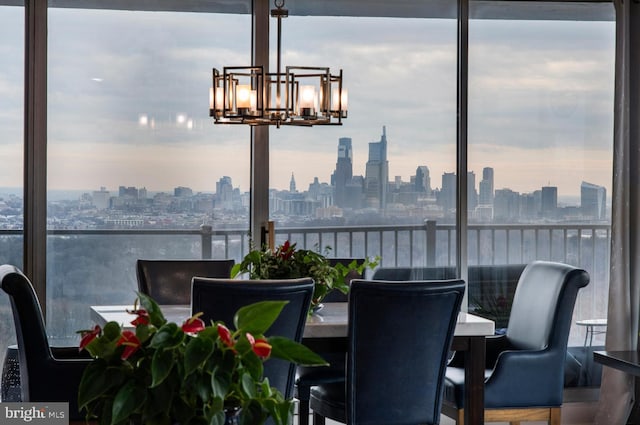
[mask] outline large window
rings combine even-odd
[[[76,331],[90,325],[88,305],[132,303],[137,289],[135,263],[138,258],[201,258],[210,250],[213,258],[239,257],[240,241],[248,229],[249,153],[249,132],[246,128],[214,126],[208,116],[209,91],[212,66],[250,62],[250,15],[69,9],[50,8],[48,47],[48,215],[47,282],[48,324],[51,334],[57,337],[73,336]],[[230,237],[216,235],[230,227],[236,230]],[[225,37],[225,44],[215,42],[222,33]]]
[[[22,268],[23,248],[23,162],[24,84],[24,7],[14,7],[0,6],[0,79],[0,133],[2,137],[0,141],[0,156],[2,163],[0,170],[0,264],[12,264]],[[9,302],[7,296],[0,296],[0,347],[15,343],[15,334]],[[5,350],[0,348],[0,361],[4,358]]]
[[[612,173],[615,22],[583,20],[577,11],[574,20],[524,20],[490,19],[472,19],[469,26],[469,181],[468,211],[469,217],[468,250],[469,264],[489,265],[522,264],[538,259],[564,262],[586,269],[591,277],[591,285],[581,290],[575,310],[575,319],[606,318],[606,311],[609,275],[610,207]],[[503,327],[514,287],[487,286],[482,291],[471,293],[473,306],[493,311]],[[574,327],[570,345],[583,345],[584,328]],[[611,4],[604,12],[609,16],[614,12]],[[599,335],[594,344],[604,344]]]
[[[283,21],[283,65],[330,66],[333,72],[343,69],[345,84],[349,91],[348,117],[340,127],[288,128],[271,131],[271,216],[281,239],[289,237],[310,248],[330,246],[337,257],[381,256],[383,266],[425,266],[427,261],[425,219],[450,224],[455,222],[456,179],[450,179],[456,167],[456,20],[418,18],[296,17]],[[443,249],[436,254],[438,263],[455,264],[455,247],[443,232]],[[290,231],[302,227],[304,232]]]

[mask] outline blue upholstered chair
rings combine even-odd
[[[233,327],[233,318],[236,312],[240,307],[264,300],[285,300],[290,301],[283,309],[280,315],[268,331],[268,335],[274,335],[283,336],[301,343],[308,313],[313,293],[314,284],[311,278],[281,280],[240,280],[194,277],[191,301],[191,307],[192,313],[203,312],[202,318],[207,324],[211,321],[222,321],[229,326]],[[292,397],[295,378],[295,364],[276,358],[267,361],[264,366],[264,375],[269,379],[271,386],[275,387],[287,397]]]
[[[313,411],[315,425],[323,425],[326,418],[354,425],[359,424],[379,425],[400,424],[439,424],[442,399],[442,388],[448,353],[455,329],[457,317],[465,288],[463,280],[398,282],[353,280],[349,297],[349,337],[347,361],[346,383],[321,385],[311,388],[310,406]]]
[[[137,278],[139,291],[152,297],[160,305],[186,305],[190,303],[191,293],[191,281],[194,276],[214,278],[229,278],[234,263],[232,259],[217,260],[205,259],[168,260],[164,259],[160,260],[138,259],[136,265]]]
[[[552,425],[560,425],[560,409],[563,399],[564,368],[569,334],[574,306],[579,289],[589,284],[589,276],[586,271],[565,264],[537,261],[526,266],[517,285],[505,336],[487,338],[487,362],[485,386],[485,422],[496,422],[545,421]],[[461,357],[455,356],[446,371],[444,414],[455,419],[457,424],[463,425],[464,366]]]
[[[298,399],[298,425],[308,425],[309,421],[309,404],[311,387],[317,385],[340,382],[345,382],[345,357],[346,353],[334,352],[332,353],[319,353],[330,365],[327,367],[316,367],[298,366],[296,373],[295,397]],[[344,294],[338,290],[334,289],[324,298],[324,302],[347,302],[348,298],[348,294]],[[327,259],[332,267],[339,263],[347,266],[354,261],[359,265],[364,263],[366,259],[342,258],[332,258]],[[364,277],[355,271],[346,276],[347,285],[354,279],[360,279]]]
[[[3,264],[0,268],[0,286],[9,295],[16,331],[20,374],[21,402],[69,402],[69,420],[84,420],[84,415],[79,412],[77,403],[78,389],[84,368],[93,360],[79,352],[78,347],[50,347],[39,302],[31,282],[17,267]]]

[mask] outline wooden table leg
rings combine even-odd
[[[465,353],[465,384],[464,405],[465,425],[484,425],[484,382],[485,354],[486,345],[484,336],[471,336],[468,340],[469,345],[468,349]]]

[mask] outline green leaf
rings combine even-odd
[[[195,337],[189,341],[186,347],[184,357],[184,363],[185,375],[189,375],[208,359],[214,350],[214,344],[213,340],[205,338]]]
[[[268,330],[278,317],[288,301],[262,301],[242,307],[236,313],[234,317],[234,325],[236,329],[251,333],[255,335],[262,335]]]
[[[218,397],[224,399],[228,392],[231,385],[231,381],[232,375],[231,370],[216,366],[213,368],[211,376],[211,386],[214,397]]]
[[[257,394],[255,381],[254,380],[249,373],[243,373],[241,377],[241,387],[243,392],[250,398],[256,398]]]
[[[169,375],[174,364],[174,358],[172,350],[162,350],[160,349],[155,351],[152,359],[151,368],[152,379],[151,388],[155,387],[161,384]]]
[[[146,400],[146,393],[145,389],[138,386],[135,380],[130,380],[123,386],[122,386],[114,398],[112,410],[112,424],[116,424],[127,419],[138,410],[140,409]]]
[[[304,345],[283,337],[273,336],[268,339],[272,347],[271,356],[290,361],[297,364],[307,366],[328,366],[329,364],[320,356]]]
[[[151,340],[150,345],[152,348],[161,349],[165,349],[174,348],[181,344],[185,337],[184,333],[178,325],[174,323],[166,323],[155,333]]]
[[[264,367],[263,362],[253,351],[249,351],[241,356],[241,361],[244,367],[256,381],[262,379]]]
[[[225,416],[225,412],[220,411],[216,413],[211,417],[209,424],[210,425],[224,425],[226,420]]]
[[[81,409],[88,406],[88,404],[102,396],[111,392],[112,388],[120,386],[124,381],[124,373],[119,367],[109,367],[104,360],[99,359],[90,363],[84,370],[79,387],[78,394],[78,404]]]
[[[235,278],[242,270],[242,265],[241,263],[237,263],[232,266],[232,267],[230,275],[231,278]]]
[[[149,315],[150,323],[157,328],[159,328],[167,322],[158,304],[149,296],[141,292],[137,292],[137,295],[140,301],[140,305],[146,310]]]

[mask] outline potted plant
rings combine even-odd
[[[356,271],[361,276],[366,268],[375,268],[378,263],[378,257],[372,261],[367,259],[359,264],[355,259],[349,265],[339,264],[332,266],[326,256],[317,251],[296,248],[296,243],[291,244],[288,240],[273,250],[266,247],[261,250],[253,249],[245,256],[241,262],[234,265],[231,272],[231,277],[234,278],[240,274],[248,274],[250,279],[289,279],[311,277],[314,281],[314,292],[311,307],[311,311],[318,308],[325,296],[333,289],[339,290],[344,294],[348,293],[349,287],[346,281],[348,275]],[[331,249],[327,247],[325,253]]]
[[[263,377],[263,362],[270,357],[276,357],[304,365],[327,365],[323,359],[303,345],[285,338],[275,336],[265,337],[264,334],[277,318],[287,301],[264,301],[240,308],[234,318],[235,331],[218,321],[207,326],[196,314],[180,325],[166,321],[156,301],[139,292],[139,302],[130,313],[135,317],[132,321],[135,331],[124,329],[117,322],[108,322],[103,329],[98,326],[89,331],[82,331],[80,349],[88,351],[95,360],[86,368],[80,383],[78,399],[79,408],[85,410],[87,419],[97,419],[100,425],[175,424],[186,425],[263,424],[269,416],[278,425],[291,425],[293,416],[293,401],[286,398]]]

